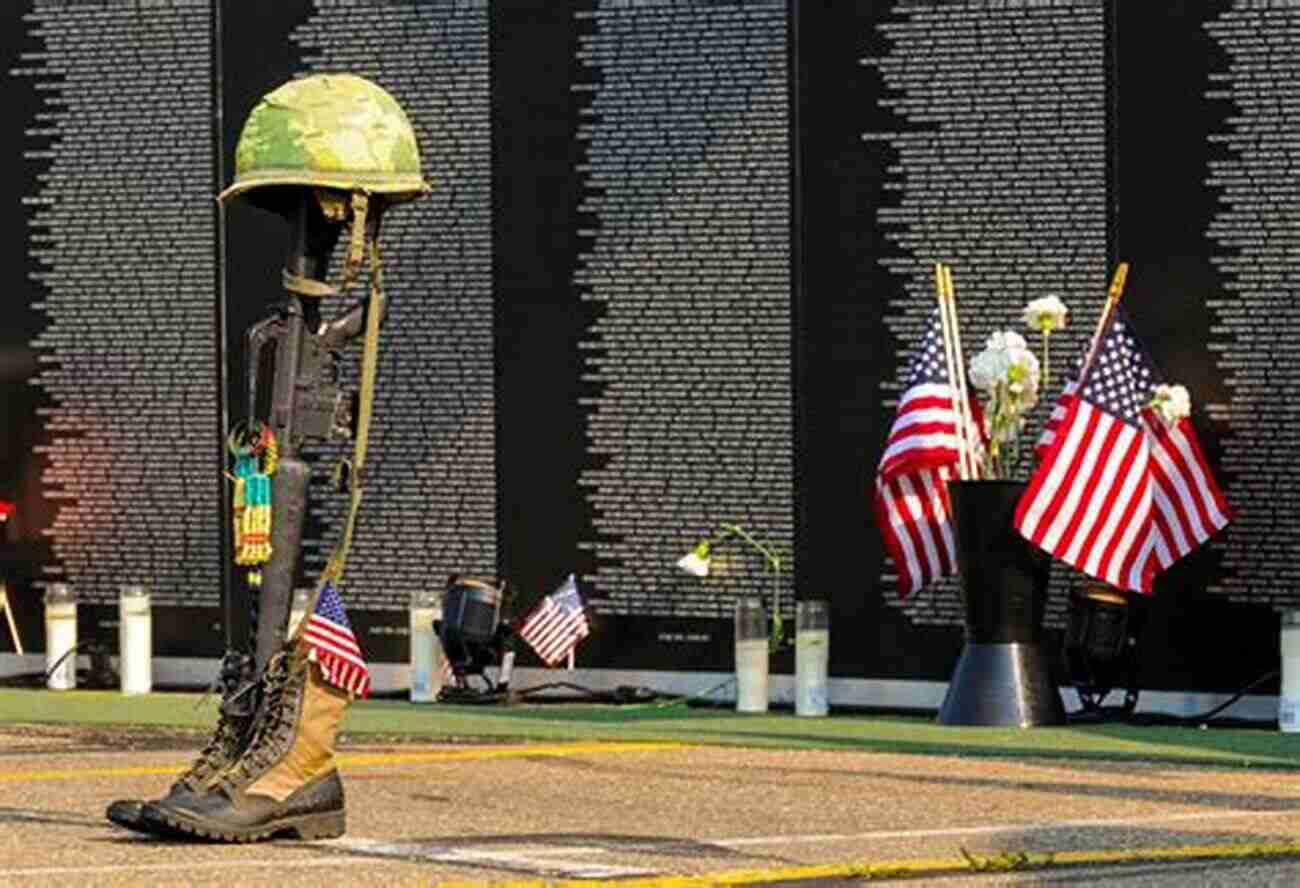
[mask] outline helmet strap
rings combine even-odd
[[[367,258],[366,251],[366,234],[369,203],[368,195],[363,191],[352,191],[351,199],[352,219],[350,237],[347,254],[342,289],[346,290],[357,275]]]

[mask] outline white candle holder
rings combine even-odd
[[[125,695],[148,694],[152,689],[152,623],[150,595],[143,585],[125,585],[120,588],[118,640],[120,682],[121,692]]]
[[[796,716],[819,717],[828,715],[829,609],[825,600],[804,600],[798,602],[796,618],[796,689],[795,706]]]
[[[410,685],[409,698],[411,702],[424,703],[436,701],[443,687],[443,651],[434,629],[434,622],[441,618],[441,600],[436,593],[426,590],[417,590],[411,594],[409,613],[409,641]]]
[[[756,596],[743,596],[736,599],[735,620],[735,651],[737,690],[736,711],[747,713],[763,713],[768,711],[769,703],[768,679],[769,675],[769,641],[767,617],[761,599]]]
[[[45,618],[45,639],[47,687],[52,690],[70,690],[76,687],[77,603],[75,595],[66,583],[50,583],[44,596]]]
[[[1292,609],[1282,612],[1280,636],[1281,658],[1281,685],[1279,699],[1279,728],[1282,732],[1293,733],[1300,732],[1300,610]]]

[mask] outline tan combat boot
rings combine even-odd
[[[230,652],[222,660],[218,681],[222,693],[217,726],[211,739],[188,769],[178,777],[162,800],[171,800],[206,791],[211,780],[239,759],[251,740],[258,707],[258,685],[253,679],[255,665],[251,656]],[[111,802],[106,811],[106,817],[115,824],[140,832],[158,833],[157,825],[145,821],[142,816],[145,800],[128,799]]]
[[[337,731],[351,696],[324,682],[319,664],[308,659],[305,646],[296,643],[267,663],[263,695],[252,740],[239,760],[214,778],[207,793],[165,799],[143,806],[142,819],[162,829],[228,842],[252,842],[286,834],[303,840],[338,837],[345,832],[344,793],[333,755]]]

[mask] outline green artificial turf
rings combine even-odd
[[[797,749],[831,749],[922,754],[1141,761],[1300,769],[1300,737],[1269,730],[1108,724],[1030,729],[940,726],[927,717],[839,714],[826,718],[798,718],[788,712],[744,716],[725,709],[653,704],[615,705],[602,704],[418,705],[396,700],[361,701],[349,709],[343,730],[353,739],[492,741],[666,741],[679,743]],[[215,723],[217,697],[197,694],[157,693],[133,698],[105,691],[0,690],[0,726],[31,723],[138,726],[203,729]]]

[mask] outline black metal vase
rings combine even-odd
[[[953,481],[948,484],[966,624],[966,641],[936,720],[943,725],[1021,726],[1062,725],[1066,719],[1061,697],[1051,675],[1049,660],[1040,648],[1050,566],[1049,556],[1026,542],[1012,527],[1015,508],[1027,485],[1019,481]]]

